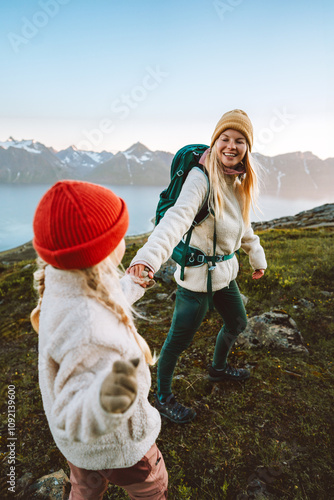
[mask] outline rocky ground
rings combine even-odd
[[[257,222],[252,224],[253,228],[258,231],[269,229],[282,229],[307,228],[334,227],[334,203],[327,204],[305,211],[299,213],[294,216],[283,217],[263,222]]]
[[[243,295],[249,317],[248,327],[239,337],[230,355],[232,365],[251,369],[251,379],[245,383],[226,383],[213,384],[207,380],[207,365],[211,362],[215,339],[222,322],[217,312],[208,313],[193,343],[179,361],[175,374],[174,390],[182,401],[196,409],[197,416],[194,422],[186,426],[177,426],[164,420],[158,444],[164,455],[169,473],[170,491],[169,498],[177,500],[264,500],[328,500],[332,498],[334,479],[334,465],[332,453],[334,441],[334,423],[331,405],[334,395],[333,357],[334,353],[334,230],[333,205],[327,205],[297,215],[293,223],[285,218],[274,220],[264,232],[256,228],[266,252],[269,265],[264,277],[257,282],[252,280],[247,255],[241,253],[238,283]],[[0,362],[4,396],[9,384],[15,385],[17,396],[16,431],[17,435],[15,496],[9,492],[6,482],[8,467],[6,403],[1,407],[2,450],[1,498],[67,500],[70,488],[68,466],[54,444],[47,425],[39,393],[37,373],[37,337],[30,326],[29,313],[37,301],[31,285],[35,254],[31,243],[0,255],[0,304],[2,348]],[[159,352],[169,327],[175,299],[174,263],[170,260],[156,276],[157,283],[136,305],[142,317],[137,319],[137,327],[152,348]],[[127,251],[124,262],[126,267],[146,236],[127,240]],[[121,500],[127,498],[120,488],[110,487],[104,498]],[[156,366],[152,370],[151,402],[156,382]],[[279,228],[278,224],[287,224],[289,228]]]

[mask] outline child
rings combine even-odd
[[[106,188],[89,183],[68,180],[58,182],[43,196],[36,210],[34,221],[34,247],[43,261],[35,275],[39,288],[40,297],[38,305],[31,315],[32,324],[39,333],[39,382],[45,411],[52,435],[58,447],[69,463],[72,488],[69,500],[101,500],[109,482],[123,487],[132,499],[144,498],[157,499],[167,498],[167,474],[163,458],[155,443],[161,424],[159,413],[149,403],[147,398],[151,382],[148,364],[154,364],[148,345],[135,329],[128,300],[133,302],[142,296],[144,288],[125,275],[120,281],[116,270],[125,252],[124,236],[128,226],[128,214],[125,202]]]

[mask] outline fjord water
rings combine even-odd
[[[14,248],[32,239],[32,220],[38,202],[49,187],[45,185],[9,185],[1,184],[0,189],[0,251]],[[153,226],[151,220],[154,215],[159,196],[164,187],[122,186],[107,186],[111,189],[127,203],[130,215],[130,223],[127,235],[141,234],[150,231]],[[290,200],[269,196],[260,197],[259,206],[262,212],[257,215],[252,214],[252,221],[266,220],[289,215],[294,215],[299,212],[332,201],[328,199],[321,200],[301,199]]]
[[[33,235],[32,226],[32,222],[35,210],[40,199],[50,186],[44,185],[0,185],[0,251],[14,248],[31,240]],[[134,235],[147,232],[153,227],[151,220],[155,213],[155,209],[162,187],[122,186],[105,186],[111,189],[119,196],[124,199],[128,206],[130,217],[130,223],[127,235]]]

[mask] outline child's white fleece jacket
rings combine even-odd
[[[189,229],[195,217],[203,203],[208,189],[206,177],[201,170],[195,167],[190,171],[175,205],[169,209],[149,237],[147,242],[137,253],[130,266],[139,263],[146,263],[154,272],[158,271],[162,264],[168,260],[172,253],[174,248]],[[238,195],[237,184],[238,180],[233,176],[226,176],[226,186],[224,190],[224,205],[222,215],[216,219],[216,232],[217,236],[216,255],[230,255],[241,247],[249,256],[250,263],[253,269],[266,269],[267,265],[263,248],[260,244],[259,236],[255,235],[251,226],[245,227],[241,210],[241,201]],[[185,281],[180,280],[180,266],[178,265],[174,276],[177,283],[187,289],[197,292],[207,292],[207,281],[208,265],[204,264],[200,267],[185,267]],[[194,228],[189,245],[199,248],[208,255],[213,254],[214,217],[210,215],[204,222]],[[238,261],[236,255],[229,260],[218,263],[212,274],[212,290],[216,291],[227,286],[238,275]]]
[[[78,467],[94,470],[129,467],[137,463],[153,445],[160,431],[161,421],[158,411],[150,405],[147,399],[151,383],[150,371],[145,359],[132,334],[123,323],[119,322],[115,315],[95,299],[87,296],[84,286],[84,278],[78,272],[64,271],[46,266],[45,287],[40,316],[39,341],[39,382],[45,411],[52,435],[59,449],[68,460]],[[115,360],[130,360],[135,358],[141,358],[137,371],[138,393],[134,402],[124,414],[114,414],[105,412],[100,403],[101,383],[111,371]],[[133,303],[141,297],[145,290],[133,281],[128,275],[121,279],[110,279],[110,287],[114,287],[114,293],[120,301]]]

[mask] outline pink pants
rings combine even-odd
[[[70,481],[72,486],[69,498],[69,500],[102,500],[104,494],[108,487],[109,482],[125,489],[132,500],[142,499],[159,500],[167,499],[168,475],[166,469],[163,456],[155,443],[141,460],[131,467],[118,469],[92,470],[88,470],[77,467],[69,462],[70,470]]]

